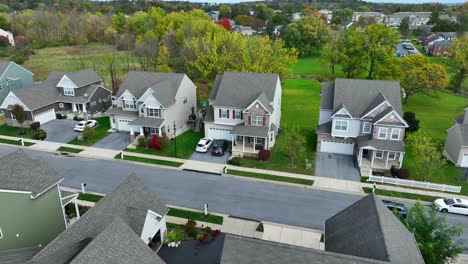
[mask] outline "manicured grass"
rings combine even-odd
[[[170,229],[182,228],[183,226],[178,224],[166,222],[166,226],[169,230]]]
[[[142,157],[138,157],[134,156],[124,155],[124,160],[139,162],[144,163],[161,165],[175,167],[179,167],[184,164],[183,163],[170,161],[155,159],[146,158]],[[115,155],[115,159],[121,159],[120,154]]]
[[[321,234],[320,241],[320,242],[324,242],[324,234]]]
[[[104,196],[97,195],[93,194],[87,194],[79,193],[78,199],[81,200],[93,202],[99,202]]]
[[[171,140],[164,149],[160,150],[155,150],[151,148],[141,149],[127,149],[124,151],[131,152],[147,154],[179,158],[183,159],[187,159],[191,156],[195,149],[195,147],[199,140],[204,136],[203,132],[195,132],[190,130],[178,136],[175,141]],[[175,147],[177,147],[177,155],[175,155]]]
[[[22,128],[18,127],[10,126],[5,124],[0,126],[0,135],[10,136],[14,137],[27,138],[31,138],[33,137],[35,133],[31,128],[27,127]],[[24,130],[25,134],[21,135],[21,134]]]
[[[168,213],[167,215],[180,218],[191,219],[197,221],[207,222],[222,225],[223,223],[223,218],[224,217],[215,215],[207,214],[209,215],[204,215],[204,213],[198,212],[179,209],[173,208],[171,208]]]
[[[387,190],[382,190],[377,188],[375,193],[378,195],[403,198],[415,200],[425,201],[428,202],[432,202],[436,199],[441,198],[439,197],[425,195],[421,195],[412,193],[399,192]],[[362,187],[365,193],[372,193],[372,188],[364,187]]]
[[[17,145],[21,146],[21,142],[18,140],[13,140],[0,138],[0,143],[15,145]],[[35,144],[35,143],[24,141],[24,145],[27,146],[31,146]]]
[[[230,170],[230,169],[226,172],[229,174],[246,177],[255,178],[274,181],[284,182],[297,184],[306,185],[312,185],[314,181],[312,180],[303,179],[288,177],[279,176],[266,174],[256,173],[243,171],[235,170]]]
[[[65,152],[75,153],[79,153],[83,151],[83,149],[72,148],[68,147],[60,147],[56,150],[58,151]]]
[[[245,160],[243,166],[264,169],[282,171],[305,174],[312,174],[313,170],[305,170],[305,159],[308,159],[314,166],[314,161],[316,145],[316,137],[315,130],[318,123],[321,87],[320,83],[314,81],[303,79],[285,79],[283,82],[282,107],[281,127],[283,128],[283,133],[290,127],[294,126],[301,130],[302,134],[306,137],[305,151],[295,159],[296,168],[289,168],[290,160],[281,152],[273,148],[271,155],[270,160],[263,162],[252,160]],[[283,140],[283,136],[279,135],[276,140],[279,141]]]
[[[74,139],[67,143],[69,144],[87,146],[91,146],[95,144],[99,141],[103,139],[110,134],[110,132],[106,132],[110,129],[110,120],[108,116],[103,116],[105,117],[92,118],[97,121],[98,121],[99,125],[96,129],[95,127],[95,133],[91,138],[84,140],[83,140]]]

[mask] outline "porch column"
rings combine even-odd
[[[130,126],[130,135],[134,136],[132,135],[134,135],[134,131],[133,126]]]
[[[404,152],[400,152],[399,163],[398,168],[401,168],[402,166],[403,158],[405,153]]]
[[[243,137],[242,144],[243,144],[242,147],[242,152],[245,152],[245,136],[241,136]]]
[[[78,205],[77,198],[75,198],[74,201],[75,206],[75,210],[77,218],[78,220],[80,217],[79,207]]]
[[[231,137],[232,148],[234,148],[234,136]]]
[[[141,126],[140,129],[140,136],[144,135],[143,126]]]
[[[253,147],[254,153],[256,150],[256,137],[254,137],[254,142]]]
[[[264,148],[267,149],[268,149],[268,147],[269,143],[268,145],[269,137],[263,139],[265,139],[265,144]]]
[[[362,161],[362,156],[363,150],[361,147],[359,150],[358,161],[359,167],[361,167]]]
[[[387,156],[386,155],[385,168],[386,170],[388,166],[389,155],[389,153],[387,150],[386,152]]]
[[[72,110],[73,112],[77,112],[77,107],[75,103],[72,103]]]
[[[86,108],[86,104],[81,105],[83,106],[83,112],[86,113],[87,112]]]
[[[375,154],[376,150],[373,150],[372,152],[371,167],[372,169],[373,167]]]
[[[160,136],[161,138],[162,134],[162,127],[159,127],[158,130],[158,136]]]

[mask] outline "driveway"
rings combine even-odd
[[[197,152],[195,151],[190,158],[190,160],[193,160],[207,162],[222,164],[226,164],[228,159],[230,155],[230,147],[231,149],[230,145],[226,150],[224,155],[222,156],[215,156],[211,155],[211,146],[206,153]]]
[[[333,178],[338,179],[353,181],[360,181],[360,173],[357,165],[355,161],[353,156],[349,155],[334,154],[330,153],[320,152],[316,152],[316,169],[315,174],[316,176]]]
[[[114,132],[109,135],[103,139],[92,146],[93,147],[103,148],[107,149],[118,150],[122,150],[126,148],[131,142],[129,132]]]
[[[49,141],[61,143],[67,143],[73,139],[74,139],[80,134],[74,130],[74,126],[79,122],[69,119],[56,119],[48,122],[42,125],[41,124],[41,129],[45,130],[47,134],[46,141]]]

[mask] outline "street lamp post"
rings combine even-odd
[[[176,134],[176,123],[174,119],[173,128],[174,141],[175,151],[175,157],[177,157],[177,149]]]

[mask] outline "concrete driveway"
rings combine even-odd
[[[230,150],[231,148],[230,143],[229,145],[225,152],[223,156],[215,156],[211,155],[211,146],[206,153],[197,152],[195,151],[190,158],[190,160],[193,160],[207,162],[222,164],[226,164],[228,159],[230,155]],[[217,142],[217,140],[214,141]]]
[[[330,153],[320,152],[316,152],[316,169],[315,174],[316,176],[333,178],[338,179],[353,181],[360,181],[360,175],[359,170],[353,156],[349,155],[334,154]]]
[[[56,119],[48,122],[42,125],[41,124],[41,129],[45,130],[47,134],[46,141],[49,141],[63,143],[67,143],[78,136],[79,132],[74,131],[74,127],[78,122],[71,119]]]
[[[95,147],[109,149],[116,150],[120,150],[124,149],[131,143],[130,138],[129,132],[114,132],[109,135],[97,143],[92,146]]]

